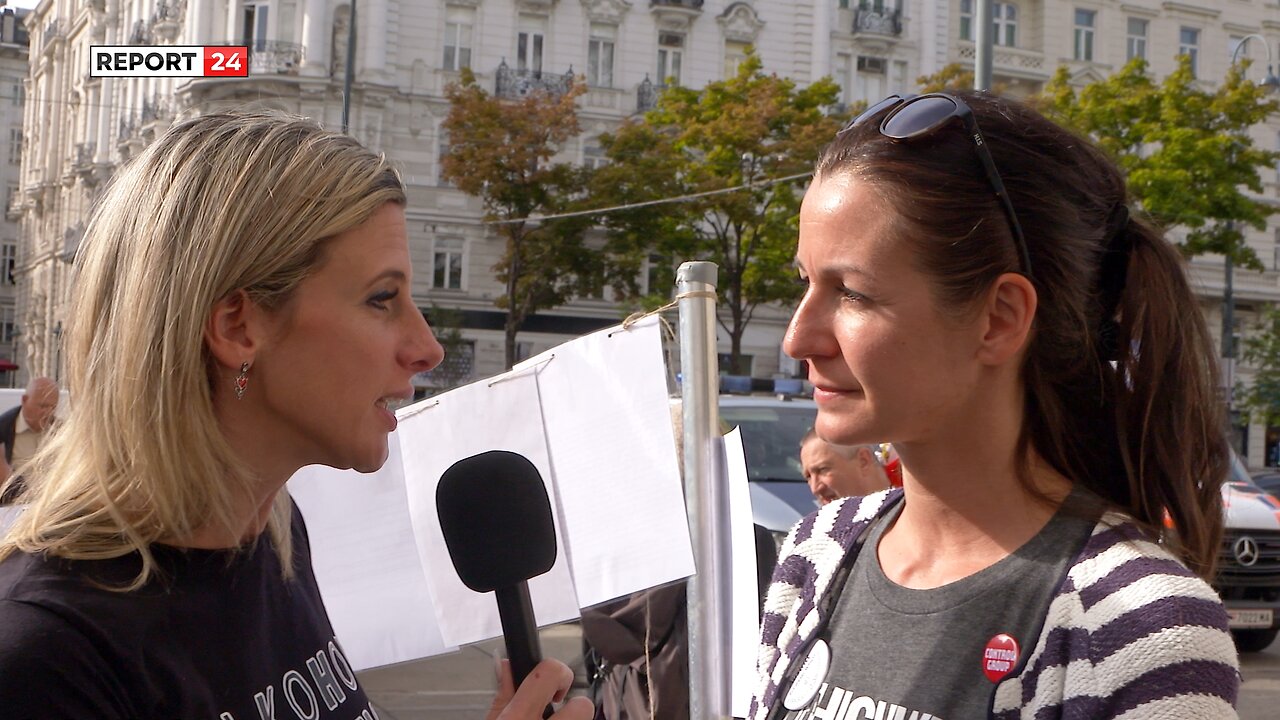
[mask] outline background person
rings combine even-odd
[[[26,464],[39,448],[47,436],[46,432],[53,422],[59,399],[59,389],[55,381],[47,377],[37,377],[30,380],[21,399],[20,405],[0,414],[0,442],[4,445],[3,463],[0,467],[0,484],[16,469]],[[12,503],[21,492],[21,482],[15,479],[0,490],[0,505]]]
[[[797,525],[785,543],[766,602],[752,719],[841,714],[962,718],[1090,717],[1233,718],[1240,677],[1226,611],[1210,586],[1224,521],[1220,486],[1229,469],[1224,412],[1216,394],[1215,352],[1177,250],[1144,220],[1129,215],[1124,177],[1102,152],[1021,104],[980,92],[885,98],[851,123],[822,154],[800,210],[797,267],[808,286],[785,335],[784,350],[808,365],[821,437],[843,444],[890,441],[901,460],[904,487],[889,493],[834,501]],[[813,676],[799,685],[792,680],[805,663]],[[1166,510],[1174,529],[1161,529]]]
[[[26,471],[28,507],[0,543],[0,713],[12,720],[275,717],[291,706],[298,716],[322,718],[376,717],[330,626],[313,574],[305,525],[284,487],[293,472],[310,463],[372,472],[387,460],[387,436],[397,425],[388,403],[412,396],[411,377],[437,366],[444,354],[414,302],[401,181],[384,158],[350,138],[303,119],[271,114],[211,114],[176,124],[119,173],[100,203],[78,252],[66,360],[75,406]],[[502,672],[491,718],[531,720],[569,689],[573,673],[561,663],[549,659],[513,693],[509,669]],[[589,701],[575,697],[554,716],[563,720],[584,720],[592,713]]]
[[[819,504],[824,505],[834,500],[844,497],[869,495],[889,488],[889,480],[876,454],[874,445],[843,446],[829,443],[817,436],[811,428],[800,441],[800,453],[803,475]]]

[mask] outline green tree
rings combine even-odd
[[[952,63],[945,66],[932,75],[921,76],[916,79],[920,94],[972,89],[975,84],[975,76],[973,70],[969,69],[958,63]],[[993,93],[997,95],[1003,95],[1007,87],[1004,83],[995,83],[991,88]]]
[[[437,306],[433,304],[425,313],[435,337],[444,350],[444,358],[440,365],[429,372],[434,388],[433,394],[445,392],[471,381],[473,357],[468,346],[468,341],[462,336],[462,312],[456,309]]]
[[[1274,207],[1244,192],[1263,193],[1259,168],[1275,166],[1280,154],[1255,147],[1247,131],[1277,109],[1277,102],[1267,97],[1264,89],[1246,79],[1247,61],[1234,66],[1216,89],[1206,91],[1196,79],[1186,56],[1180,56],[1177,69],[1159,83],[1149,77],[1145,61],[1135,57],[1119,72],[1077,91],[1071,86],[1068,70],[1060,67],[1040,98],[1040,106],[1048,115],[1097,141],[1126,170],[1130,191],[1153,220],[1166,229],[1179,225],[1188,231],[1181,247],[1185,254],[1228,253],[1237,264],[1259,270],[1264,268],[1253,251],[1245,244],[1241,229],[1245,224],[1263,230]]]
[[[560,305],[599,284],[598,255],[584,240],[590,221],[582,217],[531,221],[532,216],[552,215],[576,209],[585,191],[586,176],[581,167],[551,161],[565,142],[580,133],[575,103],[586,87],[577,80],[563,93],[535,90],[513,101],[493,96],[478,86],[472,72],[465,70],[459,82],[450,84],[445,91],[451,107],[442,125],[448,137],[448,150],[443,159],[442,176],[464,192],[479,197],[483,203],[486,221],[506,245],[494,270],[505,289],[495,304],[505,310],[505,357],[508,368],[515,363],[517,334],[524,321],[540,310]]]
[[[1256,370],[1253,381],[1248,387],[1236,382],[1235,397],[1237,406],[1246,411],[1255,419],[1263,422],[1267,425],[1280,425],[1280,307],[1273,305],[1264,310],[1255,332],[1243,337],[1242,360]]]
[[[720,323],[730,337],[733,372],[742,372],[742,337],[760,303],[793,302],[799,293],[793,262],[800,194],[821,148],[832,140],[842,121],[825,111],[837,103],[838,87],[827,78],[798,89],[793,81],[762,72],[760,60],[752,52],[733,78],[711,83],[701,90],[675,87],[665,90],[656,107],[640,121],[630,121],[600,141],[612,163],[598,171],[592,183],[596,205],[617,205],[666,198],[688,198],[603,215],[613,249],[629,258],[631,276],[619,275],[614,287],[634,297],[638,271],[644,258],[654,255],[671,265],[676,260],[709,260],[719,265]],[[671,287],[649,287],[649,304],[670,298]]]

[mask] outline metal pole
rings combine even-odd
[[[690,717],[699,720],[728,720],[731,716],[730,684],[731,632],[731,564],[727,490],[718,440],[718,380],[716,348],[715,296],[718,268],[713,262],[685,262],[677,270],[682,407],[684,440],[683,459],[686,498],[696,569],[687,586],[689,650]]]
[[[349,27],[343,91],[342,118],[342,132],[348,135],[349,129],[350,99],[354,72],[356,43],[356,18],[357,0],[350,0],[350,8]]]
[[[992,84],[992,68],[994,33],[993,20],[993,7],[992,0],[977,0],[977,12],[975,18],[977,26],[975,30],[975,52],[974,89],[979,90],[990,91]]]

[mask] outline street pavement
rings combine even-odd
[[[465,648],[454,654],[359,673],[359,680],[383,720],[483,720],[495,688],[494,671],[495,658],[501,654],[501,640],[495,640]],[[1241,659],[1243,681],[1239,704],[1239,717],[1243,720],[1275,720],[1280,702],[1280,641],[1276,641],[1267,651],[1243,655]],[[543,655],[562,660],[579,672],[576,692],[583,692],[581,633],[575,623],[546,628],[541,632]]]
[[[496,688],[496,658],[503,656],[502,641],[498,639],[466,647],[455,653],[358,673],[359,682],[377,710],[381,720],[483,720]],[[585,688],[585,679],[582,674],[582,651],[581,634],[576,622],[543,629],[540,633],[543,655],[561,660],[577,671],[576,693],[581,694]]]

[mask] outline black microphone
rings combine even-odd
[[[539,471],[525,456],[507,451],[495,450],[459,460],[443,473],[436,491],[437,509],[446,546],[462,583],[475,592],[494,592],[514,683],[517,688],[542,658],[527,580],[551,570],[556,558],[557,547],[552,509]],[[543,717],[549,717],[554,710],[548,705]]]

